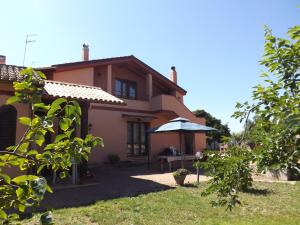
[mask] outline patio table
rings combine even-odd
[[[161,165],[161,171],[165,170],[164,169],[164,161],[167,161],[169,165],[169,170],[171,173],[172,169],[172,162],[184,160],[183,161],[195,160],[196,158],[196,156],[194,155],[182,155],[184,156],[180,155],[179,156],[167,155],[162,155],[157,157],[159,158],[157,159],[160,159]]]

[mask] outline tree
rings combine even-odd
[[[66,177],[66,173],[72,165],[71,160],[75,160],[79,164],[83,159],[87,160],[91,149],[103,143],[102,139],[89,134],[83,139],[73,136],[76,126],[80,126],[81,116],[81,109],[79,105],[76,101],[69,101],[63,98],[59,98],[55,100],[50,104],[43,103],[42,97],[45,75],[42,73],[28,68],[21,71],[22,81],[12,83],[16,94],[7,100],[8,104],[18,103],[29,104],[32,112],[32,117],[20,117],[19,122],[28,128],[17,145],[11,146],[6,149],[1,149],[0,154],[0,223],[7,224],[18,218],[20,213],[24,212],[27,207],[37,206],[44,196],[45,192],[52,192],[45,178],[41,176],[41,171],[45,168],[55,171],[61,171],[60,178]],[[18,176],[13,178],[8,175],[5,171],[5,167],[17,167],[23,171],[35,168],[37,172],[31,174]],[[42,224],[53,224],[49,213],[42,215],[41,220]],[[49,133],[56,135],[55,140],[49,144],[45,144],[45,136]],[[60,134],[56,133],[53,128],[55,121],[59,123]],[[8,213],[15,210],[18,213]]]
[[[228,151],[223,155],[217,154],[210,156],[205,168],[210,168],[212,179],[208,188],[203,194],[217,193],[218,200],[213,202],[216,205],[226,205],[230,209],[239,203],[238,194],[242,183],[249,187],[252,184],[247,171],[251,171],[250,163],[255,163],[259,172],[265,172],[269,170],[286,171],[292,171],[299,174],[300,170],[300,142],[299,138],[300,130],[300,116],[299,112],[300,102],[300,26],[291,27],[287,32],[289,39],[278,38],[274,36],[269,28],[265,28],[265,41],[263,58],[260,62],[267,70],[260,75],[264,80],[263,84],[256,85],[252,93],[252,99],[254,103],[250,105],[248,102],[236,104],[236,111],[233,115],[234,118],[240,119],[241,122],[245,122],[246,131],[255,145],[254,151],[249,151],[249,148],[243,144],[243,139],[246,135],[244,134],[240,143],[230,147]],[[248,126],[250,114],[255,114],[255,121],[251,126],[250,131]],[[243,165],[239,163],[243,161]],[[229,165],[224,164],[228,162]]]
[[[223,140],[222,139],[223,136],[228,137],[230,136],[230,130],[227,124],[222,124],[221,120],[218,119],[214,117],[209,113],[204,110],[197,110],[193,112],[196,117],[202,117],[206,119],[206,125],[214,128],[218,129],[218,132],[212,132],[207,134],[208,139],[207,140],[207,141],[209,145],[215,142],[219,143]]]

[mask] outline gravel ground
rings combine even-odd
[[[160,173],[156,173],[154,174],[146,175],[142,175],[132,176],[135,178],[146,180],[148,180],[159,183],[163,185],[167,185],[172,187],[176,186],[175,180],[174,179],[172,173],[166,173],[158,174]],[[193,174],[191,174],[187,176],[185,180],[185,183],[195,183],[197,180],[197,175]],[[200,175],[199,180],[201,182],[210,180],[209,179],[209,177],[202,175]]]

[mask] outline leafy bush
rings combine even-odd
[[[230,209],[239,202],[237,192],[243,190],[251,184],[251,169],[249,165],[251,161],[257,165],[258,172],[265,172],[269,170],[282,171],[293,171],[296,177],[300,172],[300,143],[299,139],[300,127],[300,115],[299,111],[300,105],[300,74],[299,70],[300,66],[300,26],[294,26],[287,31],[289,39],[279,38],[275,37],[269,28],[265,28],[265,37],[264,54],[260,64],[266,69],[261,75],[263,82],[254,87],[252,94],[252,104],[245,102],[236,104],[236,112],[232,115],[241,122],[245,121],[245,131],[241,137],[240,142],[230,149],[223,155],[212,155],[209,160],[207,166],[213,179],[210,182],[210,187],[202,194],[205,195],[215,192],[217,193],[218,200],[213,202],[214,205],[226,205]],[[246,137],[250,140],[254,149],[250,152],[244,147],[246,143]],[[250,113],[254,115],[254,122],[249,126]]]
[[[179,177],[184,176],[191,174],[191,172],[190,171],[186,169],[181,168],[177,170],[173,173],[174,178],[175,177]]]
[[[240,202],[237,195],[239,191],[243,191],[249,188],[252,184],[252,175],[251,177],[252,170],[250,166],[250,162],[253,157],[252,153],[246,148],[241,147],[237,146],[232,146],[224,153],[209,153],[207,161],[202,164],[203,168],[208,169],[208,175],[213,178],[209,181],[209,186],[201,195],[206,196],[215,192],[217,195],[217,201],[213,201],[211,202],[213,206],[227,206],[227,209],[231,210],[236,204],[240,204]]]
[[[108,156],[108,160],[110,164],[116,164],[120,161],[120,157],[116,154],[109,154]]]

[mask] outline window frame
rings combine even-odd
[[[149,127],[149,123],[145,122],[135,121],[127,121],[127,156],[130,157],[143,156],[147,156],[148,154],[149,149],[148,148],[148,136],[147,132],[146,132]],[[134,139],[134,128],[137,123],[138,127],[138,132],[137,130],[138,136],[138,142],[135,142]],[[142,142],[142,132],[141,128],[143,124],[144,128],[144,133],[145,137],[144,138],[144,142]],[[136,154],[134,146],[136,145],[137,143],[139,147],[138,149],[138,153]],[[146,146],[145,147],[145,151],[143,153],[142,150],[142,145]],[[129,146],[129,145],[131,145],[130,149]],[[129,134],[130,131],[130,136]]]
[[[123,79],[116,78],[118,79],[115,79],[115,85],[114,83],[115,88],[114,93],[115,91],[115,96],[121,98],[132,100],[137,100],[137,82],[135,81]],[[135,96],[131,97],[130,94],[131,94],[129,89],[133,87],[135,91]],[[120,86],[121,90],[117,90],[116,85],[117,87],[117,82],[120,82]],[[125,86],[125,91],[124,88],[124,84]]]

